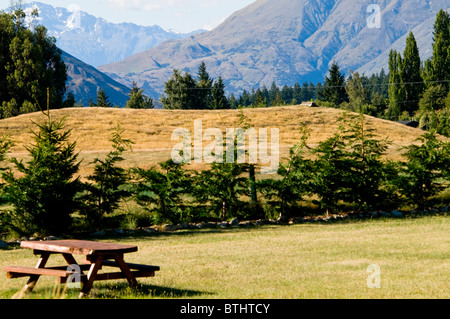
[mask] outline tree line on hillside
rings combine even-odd
[[[37,125],[37,131],[33,133],[34,144],[27,146],[28,158],[25,162],[12,157],[6,166],[7,154],[13,143],[8,137],[0,137],[0,235],[56,235],[118,227],[117,218],[136,220],[134,227],[166,223],[183,223],[230,219],[234,217],[254,219],[300,217],[310,214],[328,214],[351,210],[366,212],[374,210],[397,209],[403,205],[424,209],[434,204],[445,204],[446,199],[438,194],[450,186],[450,142],[444,142],[434,133],[425,133],[416,144],[404,148],[404,162],[394,162],[383,159],[390,141],[378,139],[363,116],[348,115],[342,118],[340,127],[333,136],[314,147],[308,145],[309,132],[303,127],[300,141],[290,150],[289,156],[280,166],[276,175],[259,180],[255,179],[255,166],[237,162],[237,147],[227,149],[223,157],[234,156],[235,162],[216,161],[203,171],[192,171],[170,160],[148,169],[137,167],[128,170],[121,167],[124,152],[131,150],[133,142],[122,137],[124,131],[118,126],[111,134],[112,149],[105,158],[95,158],[93,172],[83,181],[78,174],[81,162],[76,151],[76,142],[69,142],[71,131],[64,128],[64,120],[53,120],[48,112],[48,120]],[[146,213],[120,215],[121,205],[133,202],[139,204]],[[241,112],[239,124],[244,130],[250,120]],[[236,147],[237,136],[233,140]]]
[[[282,106],[299,104],[306,101],[314,101],[321,106],[332,107],[365,114],[394,121],[406,121],[414,119],[418,121],[421,129],[435,130],[440,134],[450,137],[450,14],[440,9],[434,25],[433,56],[424,62],[421,61],[417,44],[413,32],[409,34],[403,54],[394,50],[390,51],[388,75],[384,70],[369,77],[352,71],[347,80],[336,62],[333,63],[323,83],[314,84],[306,82],[301,85],[297,83],[292,87],[285,85],[281,89],[273,82],[269,89],[265,86],[249,92],[245,90],[239,97],[224,95],[224,85],[221,76],[215,84],[208,74],[204,62],[199,68],[197,80],[187,72],[183,75],[177,69],[166,84],[165,93],[162,99],[165,109],[211,109]]]
[[[365,88],[364,103],[373,105],[373,111],[368,107],[362,109],[368,112],[377,113],[387,107],[388,97],[389,76],[383,70],[378,74],[374,74],[369,77],[353,73],[347,81],[340,71],[338,64],[334,63],[330,70],[330,76],[326,77],[324,85],[320,82],[315,85],[311,82],[304,82],[301,86],[298,82],[292,87],[285,85],[280,89],[274,81],[269,89],[264,84],[262,88],[252,89],[250,92],[244,89],[241,95],[237,97],[232,93],[228,98],[225,93],[225,84],[221,77],[215,82],[207,72],[205,63],[203,61],[199,66],[197,78],[185,71],[183,76],[180,71],[175,69],[171,78],[165,84],[165,93],[161,99],[165,109],[207,109],[211,110],[224,109],[257,108],[301,104],[302,102],[315,101],[332,107],[341,106],[347,109],[357,111],[358,107],[353,109],[348,105],[352,95],[351,106],[356,102],[361,103],[356,96],[359,92],[361,85]],[[347,105],[342,105],[345,101]]]

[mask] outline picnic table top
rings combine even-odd
[[[25,241],[21,242],[21,247],[31,249],[38,251],[41,251],[57,253],[75,254],[82,255],[107,254],[119,254],[130,253],[138,251],[138,247],[134,245],[127,245],[92,241],[80,240],[57,240],[55,241]]]

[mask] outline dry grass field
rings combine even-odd
[[[84,176],[91,173],[93,158],[103,158],[111,149],[110,135],[113,129],[119,125],[124,129],[123,137],[130,139],[134,142],[133,151],[125,154],[126,161],[122,164],[127,167],[137,167],[148,168],[160,162],[170,159],[172,149],[178,142],[171,139],[172,132],[177,128],[186,128],[193,134],[195,120],[203,120],[203,130],[210,128],[218,128],[225,132],[227,128],[239,128],[239,110],[209,111],[108,109],[98,108],[74,108],[51,111],[51,115],[55,120],[66,116],[66,128],[73,130],[72,139],[77,141],[77,148],[83,161],[80,174]],[[314,108],[299,106],[258,109],[245,109],[244,114],[251,122],[251,126],[257,130],[261,128],[273,128],[278,128],[280,132],[280,151],[282,159],[287,156],[290,148],[299,140],[301,123],[305,123],[311,133],[309,145],[313,146],[333,135],[338,129],[338,119],[345,113],[341,110],[325,108]],[[16,144],[8,155],[19,158],[26,158],[27,153],[24,146],[32,143],[32,130],[37,130],[33,122],[41,123],[47,118],[39,112],[0,121],[0,135],[6,134],[10,136]],[[422,135],[422,131],[396,123],[367,116],[367,123],[376,130],[377,134],[382,138],[387,138],[392,144],[387,155],[388,159],[401,160],[401,154],[400,148],[409,145]],[[201,169],[202,167],[193,164],[190,168]]]

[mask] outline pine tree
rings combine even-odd
[[[230,108],[230,105],[226,96],[225,95],[225,85],[221,77],[219,77],[217,81],[214,84],[212,90],[212,109],[221,110]]]
[[[311,191],[319,197],[318,203],[322,209],[326,210],[327,215],[333,212],[337,207],[338,202],[345,198],[350,186],[349,161],[347,155],[345,141],[342,132],[336,132],[334,136],[320,143],[312,152],[315,156],[312,166]]]
[[[345,76],[341,72],[337,62],[333,62],[333,63],[329,71],[329,75],[325,78],[323,91],[322,96],[325,101],[333,103],[337,107],[342,103],[348,101],[348,96],[345,89]]]
[[[199,104],[197,82],[190,74],[186,72],[184,76],[179,72],[181,71],[175,69],[172,76],[165,84],[165,93],[166,95],[162,97],[162,101],[164,109],[197,109]]]
[[[398,180],[400,189],[411,204],[416,204],[421,209],[425,209],[430,198],[437,194],[445,188],[448,181],[450,168],[450,143],[439,140],[435,132],[428,132],[418,139],[419,145],[412,145],[407,147],[404,155],[408,161],[402,167],[401,178]]]
[[[103,217],[113,213],[118,207],[121,200],[131,194],[125,188],[128,178],[126,170],[117,164],[124,160],[122,156],[123,152],[131,149],[132,141],[122,138],[123,131],[119,126],[113,131],[111,139],[113,149],[104,160],[98,158],[94,160],[94,173],[88,177],[89,182],[86,184],[87,194],[81,197],[85,204],[82,214],[86,215],[86,220],[93,230],[101,224]]]
[[[284,219],[299,206],[297,205],[310,190],[311,176],[313,170],[311,160],[306,159],[308,149],[307,142],[309,134],[303,124],[300,133],[302,137],[296,145],[290,149],[290,155],[286,162],[281,164],[278,171],[280,178],[274,179],[264,179],[257,183],[258,188],[271,205],[275,207],[279,213],[278,218],[280,220]]]
[[[97,94],[97,102],[96,106],[99,107],[112,107],[113,105],[109,102],[109,98],[106,94],[105,90],[104,89],[100,89]]]
[[[198,74],[198,85],[197,83],[198,91],[198,109],[207,109],[211,108],[213,91],[213,80],[208,74],[205,62],[202,61],[199,67]]]
[[[369,103],[368,100],[369,93],[364,85],[363,80],[357,71],[356,73],[353,73],[347,82],[346,91],[349,97],[349,102],[351,106],[354,110],[361,111],[363,106]]]
[[[126,104],[126,108],[139,109],[152,109],[154,108],[153,101],[151,98],[144,95],[144,90],[138,87],[136,82],[133,82],[133,86],[129,95],[129,99]]]
[[[175,224],[186,221],[183,215],[183,206],[192,189],[192,182],[182,165],[179,165],[170,160],[159,164],[161,170],[154,167],[146,170],[140,168],[132,170],[136,174],[137,181],[136,188],[134,192],[138,203],[150,211],[154,208],[156,212],[155,222],[160,224],[169,222]]]
[[[249,183],[248,179],[242,176],[248,169],[247,165],[235,163],[226,163],[225,161],[222,163],[213,162],[209,170],[203,171],[198,177],[198,182],[195,191],[198,203],[209,203],[213,209],[214,212],[220,212],[220,216],[222,220],[235,216],[242,203],[241,197],[249,194]]]
[[[388,148],[389,144],[386,140],[380,140],[375,137],[375,129],[367,124],[364,114],[358,116],[349,116],[343,120],[345,124],[344,130],[348,159],[348,168],[351,174],[349,182],[349,190],[345,197],[348,203],[355,203],[357,209],[366,211],[371,209],[382,208],[380,205],[384,204],[391,195],[392,192],[387,188],[388,166],[381,160]]]
[[[269,91],[269,100],[267,102],[271,105],[273,106],[274,105],[273,103],[276,99],[278,93],[279,95],[280,91],[279,88],[273,80],[271,87]]]
[[[11,170],[4,173],[3,177],[6,182],[5,193],[9,198],[13,208],[10,213],[11,228],[21,235],[30,235],[36,233],[47,235],[59,235],[69,232],[72,224],[72,214],[77,211],[79,205],[76,196],[82,189],[79,177],[75,177],[79,169],[80,164],[77,160],[78,156],[75,152],[76,143],[68,143],[71,131],[64,131],[64,119],[55,122],[49,117],[47,122],[37,125],[40,131],[34,133],[35,144],[27,147],[30,157],[27,163],[13,158],[12,162],[21,176],[17,177]]]

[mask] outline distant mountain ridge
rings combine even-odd
[[[120,107],[124,107],[129,98],[130,88],[117,82],[95,68],[91,66],[63,51],[62,53],[62,57],[67,67],[68,79],[66,83],[69,92],[73,93],[75,97],[76,103],[81,102],[83,106],[88,106],[90,98],[95,104],[96,100],[97,92],[101,89],[105,90],[106,95],[109,97],[109,101],[115,105]]]
[[[189,37],[185,39],[167,41],[147,51],[128,57],[122,61],[102,66],[98,69],[124,84],[129,84],[134,80],[156,98],[164,92],[164,84],[176,69],[196,74],[198,66],[203,60],[206,64],[210,75],[214,77],[222,76],[230,92],[236,93],[263,85],[270,86],[274,80],[280,86],[285,84],[290,85],[306,81],[317,82],[322,81],[333,61],[337,62],[348,76],[349,71],[362,71],[369,75],[387,67],[387,55],[392,48],[401,47],[401,43],[411,30],[415,30],[423,59],[430,56],[432,43],[430,34],[437,11],[450,8],[448,0],[418,1],[406,0],[259,0],[233,14],[214,30]],[[369,9],[371,5],[378,5],[381,24],[379,28],[369,24],[367,20],[377,13]]]
[[[167,40],[174,39],[181,39],[205,30],[199,30],[189,34],[184,34],[173,31],[167,31],[157,25],[151,26],[142,26],[131,23],[125,23],[115,24],[89,14],[78,9],[76,5],[69,6],[70,9],[50,5],[38,2],[31,2],[22,5],[26,13],[30,13],[36,7],[39,11],[39,17],[34,21],[28,16],[28,23],[36,23],[44,25],[48,30],[49,35],[56,38],[58,47],[86,63],[98,67],[98,66],[122,60],[129,56],[149,49]]]

